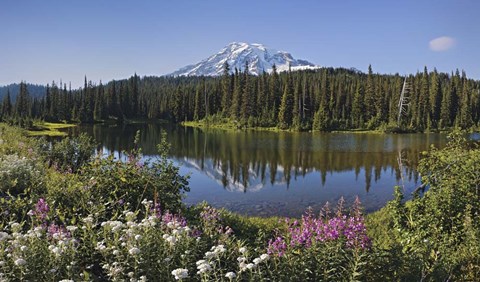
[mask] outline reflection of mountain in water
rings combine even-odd
[[[195,159],[184,158],[183,160],[179,160],[183,166],[195,169],[202,172],[230,192],[252,192],[260,191],[266,184],[264,179],[274,179],[272,185],[285,183],[282,172],[283,172],[283,167],[277,167],[277,175],[272,178],[268,175],[270,170],[266,170],[266,175],[261,176],[250,166],[246,171],[247,177],[243,178],[247,183],[242,182],[235,178],[227,172],[222,170],[223,166],[221,162],[217,165],[210,159],[200,162]]]
[[[339,133],[303,133],[281,132],[204,130],[192,128],[153,124],[138,124],[112,127],[97,126],[74,129],[88,132],[110,151],[119,151],[131,148],[136,130],[141,130],[140,145],[145,155],[155,155],[157,145],[160,141],[162,130],[167,132],[168,143],[172,144],[171,153],[172,158],[185,161],[185,165],[195,167],[220,183],[229,191],[255,191],[262,188],[267,183],[285,183],[289,185],[292,181],[309,173],[320,172],[322,184],[326,181],[328,175],[337,172],[354,171],[358,178],[360,172],[365,172],[365,190],[369,190],[372,182],[380,179],[382,173],[394,174],[398,181],[402,177],[398,165],[399,151],[402,155],[405,179],[418,181],[415,171],[421,152],[427,150],[431,143],[441,147],[445,144],[445,136],[438,134],[407,134],[403,135]]]

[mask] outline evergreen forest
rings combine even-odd
[[[3,96],[0,109],[0,118],[12,124],[28,126],[31,120],[38,119],[51,122],[64,122],[87,123],[114,121],[119,123],[133,119],[162,119],[179,123],[189,121],[218,124],[231,124],[237,128],[258,127],[274,127],[287,130],[312,130],[323,131],[365,129],[385,129],[399,127],[418,132],[456,128],[468,129],[478,125],[480,118],[480,81],[467,78],[466,72],[441,73],[436,70],[419,72],[406,76],[374,73],[370,65],[367,73],[345,68],[322,68],[317,70],[291,71],[278,73],[275,69],[270,73],[255,76],[238,69],[231,70],[225,63],[223,75],[218,77],[160,77],[150,76],[140,77],[136,74],[127,79],[95,84],[86,78],[82,88],[73,89],[65,84],[53,82],[46,86],[45,95],[31,95],[26,83],[21,81],[17,96],[13,98],[10,92]],[[405,108],[398,125],[399,109],[399,100],[405,82]]]

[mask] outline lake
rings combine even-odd
[[[421,184],[416,170],[421,152],[427,150],[433,144],[438,147],[443,147],[446,142],[446,134],[389,134],[367,133],[320,133],[298,132],[232,131],[192,128],[166,124],[154,124],[150,123],[113,126],[101,125],[81,126],[69,130],[73,135],[83,131],[95,138],[104,153],[122,157],[119,152],[132,148],[136,131],[141,130],[140,145],[146,158],[156,157],[156,146],[160,141],[162,132],[166,131],[168,141],[171,145],[170,158],[181,167],[180,173],[190,175],[190,191],[184,200],[185,204],[193,204],[205,201],[216,207],[223,207],[242,214],[261,216],[281,216],[298,217],[310,206],[317,212],[327,201],[334,204],[342,197],[351,204],[357,195],[368,213],[380,208],[393,198],[394,185],[402,185],[407,197]]]

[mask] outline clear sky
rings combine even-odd
[[[458,69],[466,71],[467,76],[480,79],[480,0],[422,0],[392,1],[388,0],[296,1],[267,0],[217,1],[202,0],[140,1],[128,0],[102,1],[96,0],[70,1],[60,0],[38,1],[21,1],[5,0],[0,3],[0,85],[26,80],[32,83],[44,84],[54,81],[71,82],[73,87],[81,87],[85,74],[88,79],[96,82],[129,77],[135,72],[140,75],[164,75],[188,64],[195,63],[217,52],[229,43],[234,41],[265,44],[269,47],[290,52],[296,58],[303,58],[321,66],[354,67],[364,72],[371,63],[374,72],[403,74],[422,71],[424,66],[446,72]]]

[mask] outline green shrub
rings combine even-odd
[[[395,200],[389,204],[394,219],[395,229],[405,255],[416,262],[420,270],[417,279],[444,280],[467,280],[472,281],[480,279],[480,255],[478,234],[480,229],[480,150],[477,144],[469,142],[459,133],[455,133],[450,136],[451,140],[445,149],[440,150],[433,148],[421,161],[419,167],[423,182],[430,188],[421,198],[417,193],[408,204],[403,203],[403,195],[397,187]]]
[[[95,146],[91,137],[84,133],[77,137],[64,137],[61,141],[50,144],[46,143],[41,147],[44,154],[50,165],[60,170],[65,171],[75,172],[92,159],[95,150]]]
[[[17,196],[24,193],[29,189],[31,193],[39,193],[38,189],[43,188],[42,182],[43,174],[42,170],[35,162],[25,157],[20,157],[14,154],[15,155],[8,155],[0,157],[0,197],[11,196]]]

